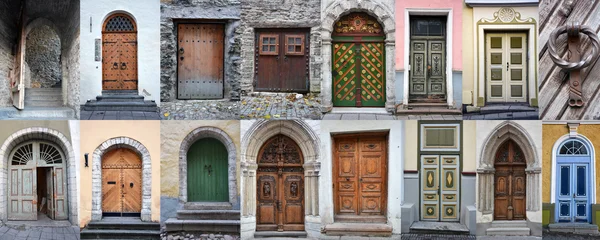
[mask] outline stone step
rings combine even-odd
[[[522,228],[526,228],[527,226],[527,221],[523,220],[494,220],[496,221],[492,221],[492,223],[491,227],[494,228],[513,227]]]
[[[549,231],[554,232],[574,233],[581,234],[591,234],[598,235],[600,234],[598,231],[598,226],[593,224],[583,223],[554,223],[548,225]]]
[[[61,100],[25,100],[24,106],[27,108],[28,107],[59,107],[63,106],[63,101]]]
[[[138,90],[103,90],[101,94],[104,95],[139,95]]]
[[[80,238],[83,239],[160,239],[160,230],[125,230],[103,229],[83,229],[80,233]]]
[[[232,210],[232,206],[230,203],[226,202],[189,202],[184,204],[184,210]]]
[[[383,223],[343,223],[335,222],[337,223],[330,224],[326,226],[323,231],[329,236],[345,236],[378,237],[390,237],[392,234],[392,228],[390,225]]]
[[[109,230],[153,230],[160,231],[160,224],[153,222],[145,222],[132,220],[131,221],[127,220],[119,221],[116,218],[115,220],[105,221],[106,220],[100,221],[93,221],[89,223],[86,228],[92,230],[92,229]]]
[[[498,228],[492,227],[493,228],[488,228],[486,231],[486,235],[491,236],[529,236],[530,234],[530,229],[526,227],[502,227]]]
[[[486,105],[488,106],[481,107],[479,111],[480,114],[505,113],[503,112],[534,112],[538,109],[537,108],[524,105]]]
[[[27,107],[23,110],[19,110],[13,107],[7,107],[5,108],[0,108],[0,119],[25,119],[32,120],[36,119],[71,120],[75,119],[75,113],[73,109],[66,107]]]
[[[99,102],[144,102],[144,97],[139,95],[119,94],[115,95],[100,95],[95,98]]]
[[[272,238],[276,239],[291,238],[306,238],[308,234],[304,231],[281,231],[283,232],[275,231],[256,231],[254,235],[254,238]]]
[[[457,109],[453,109],[434,107],[430,107],[432,108],[418,108],[408,109],[398,108],[396,113],[398,114],[396,115],[425,115],[423,114],[430,115],[459,115],[463,113],[459,110]]]
[[[199,220],[239,220],[241,215],[239,210],[177,210],[177,219],[182,220],[192,219]]]
[[[352,216],[336,215],[335,218],[334,222],[347,223],[387,223],[387,218],[383,216],[355,216],[357,215]]]
[[[414,103],[408,103],[406,107],[409,108],[428,108],[432,107],[443,108],[448,108],[448,107],[447,103],[443,102],[416,102]]]
[[[84,105],[82,106],[82,110],[89,111],[128,111],[151,112],[156,112],[158,111],[156,103],[152,101],[136,102],[108,102],[100,101],[102,102],[94,101],[89,101]]]
[[[240,220],[183,220],[171,218],[165,221],[166,228],[168,232],[173,232],[182,231],[191,232],[214,233],[222,233],[239,234],[240,230]]]
[[[62,103],[62,94],[55,94],[41,95],[25,94],[25,101],[32,101],[30,100],[39,101],[61,101]]]
[[[470,235],[469,229],[465,225],[455,222],[432,222],[418,221],[413,223],[410,227],[410,233],[434,234],[441,234],[462,235]]]
[[[62,93],[62,88],[25,88],[25,93],[28,94],[37,94],[35,93],[43,94],[47,94]]]

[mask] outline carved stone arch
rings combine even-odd
[[[102,169],[101,162],[104,154],[116,149],[125,148],[132,150],[139,156],[142,161],[142,207],[140,215],[141,220],[147,222],[151,221],[151,202],[152,174],[150,154],[148,150],[143,144],[136,140],[128,137],[116,137],[107,140],[98,146],[95,150],[92,157],[92,221],[98,221],[102,219]]]
[[[75,153],[69,140],[63,133],[53,129],[41,127],[29,127],[31,128],[22,129],[10,135],[0,148],[0,157],[3,161],[0,161],[0,186],[7,186],[8,174],[6,170],[8,168],[9,160],[9,155],[14,148],[22,143],[32,140],[45,140],[56,144],[65,155],[67,171],[68,205],[68,213],[69,219],[72,224],[78,224],[78,196],[76,187],[77,185],[77,164],[75,158]],[[0,191],[0,216],[0,220],[5,221],[7,220],[8,194],[8,188],[5,188],[4,191]]]
[[[237,197],[237,189],[236,166],[237,154],[235,145],[231,137],[227,133],[220,129],[215,127],[201,127],[193,130],[185,137],[180,146],[179,157],[179,176],[180,180],[179,191],[179,198],[181,202],[187,202],[187,154],[190,147],[198,140],[206,138],[213,138],[218,140],[226,147],[228,154],[228,178],[229,202],[232,206],[236,206],[240,203]]]

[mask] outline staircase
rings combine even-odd
[[[397,109],[397,114],[400,115],[460,115],[461,111],[458,109],[449,108],[446,102],[441,102],[434,103],[428,102],[416,102],[414,103],[409,103],[406,105],[400,105]]]
[[[417,221],[412,224],[409,229],[409,233],[428,234],[436,234],[457,235],[469,235],[470,233],[469,229],[465,225],[455,222],[433,222]]]
[[[207,233],[225,234],[240,235],[240,210],[233,210],[230,204],[195,204],[191,205],[187,204],[183,210],[177,210],[177,218],[169,218],[165,223],[167,232],[174,232],[181,231]]]
[[[365,223],[339,222],[327,225],[323,230],[324,233],[329,236],[337,236],[370,237],[382,237],[384,238],[391,237],[392,233],[392,227],[386,223],[365,222]]]
[[[559,232],[568,233],[581,234],[600,235],[600,233],[598,230],[598,226],[594,224],[584,223],[552,223],[554,224],[549,224],[548,227],[550,232]]]
[[[20,110],[13,107],[0,108],[0,119],[6,119],[33,120],[37,119],[54,120],[62,120],[75,119],[75,111],[72,109],[63,105],[62,92],[62,88],[26,88],[25,90],[24,109]]]
[[[530,236],[530,229],[531,228],[527,227],[527,222],[524,220],[513,220],[509,221],[493,221],[491,227],[486,230],[486,235],[491,236]]]
[[[25,108],[32,107],[63,107],[62,89],[60,88],[25,88]]]
[[[152,100],[153,101],[145,101],[143,96],[140,96],[136,90],[131,91],[127,90],[125,91],[103,91],[101,95],[96,97],[96,100],[89,100],[82,108],[83,111],[125,111],[148,112],[156,112],[158,111],[156,103]]]
[[[100,221],[93,221],[88,224],[87,227],[80,232],[80,238],[83,239],[160,239],[160,224],[152,222],[143,222],[138,218],[130,218],[116,217],[114,218],[105,218]]]

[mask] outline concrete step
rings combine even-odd
[[[185,231],[189,232],[218,233],[222,233],[239,234],[240,230],[240,220],[183,220],[172,218],[165,220],[166,229],[169,232]]]
[[[492,221],[492,223],[491,227],[494,228],[513,227],[522,228],[526,228],[527,226],[527,221],[523,220],[494,220],[496,221]]]
[[[59,107],[63,106],[63,101],[61,100],[25,100],[24,106],[27,108],[28,107]]]
[[[37,94],[35,93],[44,94],[50,94],[57,93],[61,94],[62,92],[62,88],[26,88],[25,91],[26,94]]]
[[[337,223],[330,224],[326,226],[323,231],[329,236],[345,236],[378,237],[390,237],[392,234],[392,228],[390,225],[383,223],[343,223],[335,222]]]
[[[436,107],[426,108],[418,108],[408,109],[400,108],[400,106],[397,110],[397,115],[459,115],[463,113],[460,110],[456,109],[440,108]]]
[[[71,120],[75,119],[75,112],[73,109],[65,107],[27,107],[23,110],[19,110],[13,107],[7,107],[5,108],[0,108],[0,119],[27,119],[31,120],[38,119],[52,119],[56,120],[60,119],[67,120]]]
[[[410,233],[431,234],[441,234],[462,235],[469,235],[469,229],[465,225],[455,222],[431,222],[419,221],[413,223],[410,227]]]
[[[528,106],[526,105],[499,105],[491,104],[493,105],[488,105],[480,108],[479,114],[484,114],[501,113],[508,112],[534,112],[538,109],[537,108]]]
[[[285,231],[281,232],[275,231],[256,231],[254,235],[254,238],[272,238],[276,239],[291,238],[306,238],[308,234],[304,231]]]
[[[25,101],[32,101],[30,100],[37,101],[61,101],[61,103],[63,99],[61,94],[57,94],[41,95],[26,94],[25,97]]]
[[[138,90],[103,90],[101,94],[104,95],[137,95],[139,94]]]
[[[574,233],[581,234],[589,234],[600,235],[598,231],[598,226],[593,224],[585,223],[554,223],[548,225],[549,231],[554,232]]]
[[[529,236],[530,234],[530,228],[524,227],[502,227],[498,228],[492,227],[493,228],[488,228],[486,232],[486,235],[491,236]]]
[[[103,229],[83,229],[80,233],[80,238],[83,239],[160,239],[160,230],[125,230]]]
[[[387,223],[387,218],[383,216],[358,216],[354,215],[352,216],[336,215],[335,218],[334,222],[347,223]]]
[[[240,220],[240,210],[177,210],[177,219],[182,220]]]
[[[153,222],[143,222],[138,220],[136,221],[131,221],[127,220],[121,221],[116,220],[106,221],[93,221],[87,224],[86,229],[91,229],[114,230],[153,230],[160,231],[160,224]]]
[[[152,112],[156,112],[158,111],[156,103],[152,101],[134,102],[117,102],[93,101],[89,101],[84,105],[82,110],[89,111],[129,111]]]
[[[409,108],[428,108],[432,107],[443,108],[448,108],[448,107],[447,103],[443,102],[436,102],[438,103],[430,102],[417,102],[413,103],[408,103],[406,107]]]
[[[230,203],[226,202],[189,202],[184,204],[184,210],[232,210],[232,206]]]
[[[116,94],[112,95],[100,95],[95,98],[99,102],[144,102],[144,97],[139,95],[119,94]]]

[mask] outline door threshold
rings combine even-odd
[[[360,107],[362,108],[354,107],[333,107],[333,108],[330,113],[335,114],[355,113],[360,114],[387,114],[391,115],[391,113],[387,112],[385,108],[383,107]]]
[[[334,217],[334,223],[383,223],[387,223],[387,218],[384,216],[369,216],[349,215],[345,216],[343,215],[339,215]]]
[[[254,235],[254,238],[273,238],[277,239],[284,238],[306,238],[307,236],[307,232],[305,231],[256,231]]]
[[[411,224],[410,229],[410,233],[414,233],[443,234],[468,235],[470,232],[466,225],[464,225],[459,222],[446,222],[424,221],[416,221]]]

